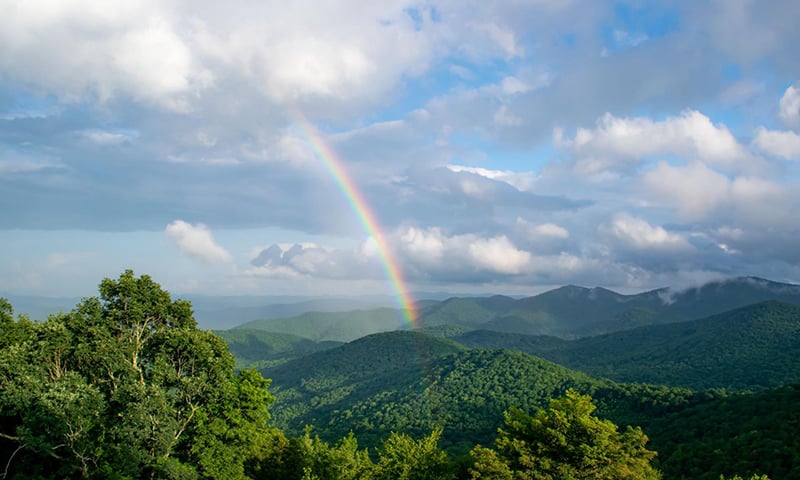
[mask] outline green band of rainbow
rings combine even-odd
[[[299,110],[289,109],[290,114],[302,131],[317,158],[321,161],[340,189],[364,230],[374,240],[379,256],[387,277],[395,293],[399,305],[407,322],[412,328],[416,327],[417,313],[415,304],[408,291],[402,272],[385,239],[378,221],[373,211],[365,200],[346,170],[343,163],[317,130]]]

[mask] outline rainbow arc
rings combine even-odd
[[[416,306],[409,292],[401,270],[386,240],[381,227],[374,212],[352,179],[341,160],[333,149],[313,125],[299,110],[290,110],[290,114],[306,138],[314,153],[324,166],[339,188],[358,220],[365,233],[373,240],[379,257],[387,278],[394,292],[405,319],[412,328],[416,327],[417,313]]]

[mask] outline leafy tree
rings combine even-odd
[[[71,313],[52,316],[43,323],[14,322],[7,304],[0,303],[0,328],[14,333],[0,351],[0,438],[10,453],[3,477],[164,478],[246,478],[245,466],[269,440],[267,407],[272,403],[267,380],[253,370],[235,373],[233,360],[224,341],[210,332],[197,329],[188,301],[175,301],[148,276],[135,277],[132,271],[125,271],[118,280],[104,279],[99,286],[100,296],[84,299]]]
[[[649,463],[656,453],[645,449],[647,438],[639,428],[628,427],[622,434],[613,423],[593,416],[595,407],[589,397],[568,389],[565,397],[551,401],[548,408],[540,410],[532,417],[517,409],[511,409],[505,416],[505,428],[500,430],[496,443],[499,456],[504,460],[512,472],[515,479],[535,480],[622,479],[657,479],[661,476]],[[473,453],[476,463],[471,472],[473,478],[509,478],[501,464],[484,449],[474,449]]]
[[[438,442],[443,430],[439,428],[426,437],[416,440],[407,435],[393,432],[378,451],[379,458],[372,478],[376,480],[429,480],[450,479],[454,477],[448,455],[438,447]]]
[[[469,470],[470,478],[488,480],[511,480],[514,478],[510,467],[494,450],[476,445],[469,454],[474,459],[474,464]]]
[[[358,480],[368,478],[374,466],[366,449],[359,450],[357,440],[352,434],[340,440],[332,447],[316,436],[311,436],[310,426],[302,436],[290,439],[280,436],[280,440],[272,443],[258,464],[256,479],[275,479]]]

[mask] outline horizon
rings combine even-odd
[[[342,0],[329,3],[295,0],[281,7],[236,0],[225,5],[189,2],[111,4],[97,0],[31,1],[5,0],[9,16],[0,34],[0,287],[6,295],[72,298],[94,294],[99,281],[130,268],[180,295],[393,296],[405,304],[404,292],[533,295],[550,286],[593,285],[628,294],[731,277],[753,276],[800,284],[800,260],[795,243],[800,229],[800,60],[796,52],[800,31],[786,19],[800,17],[800,3],[789,0],[742,4],[735,2],[466,2],[404,0],[368,5]]]

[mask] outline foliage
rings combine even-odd
[[[800,438],[797,434],[800,429],[800,384],[755,393],[718,396],[687,405],[683,408],[654,417],[641,424],[652,440],[651,446],[659,451],[658,464],[666,478],[690,478],[694,480],[716,480],[721,475],[767,475],[774,479],[800,480]]]
[[[663,325],[653,325],[620,332],[568,341],[550,337],[509,334],[487,331],[469,332],[452,338],[472,348],[514,348],[590,374],[625,382],[642,382],[700,389],[716,388],[737,389],[770,388],[800,381],[800,306],[770,300],[703,319]]]
[[[118,280],[104,279],[99,287],[100,297],[84,299],[71,313],[54,316],[41,323],[9,320],[10,312],[3,304],[2,323],[5,344],[0,352],[0,433],[8,459],[7,478],[56,477],[117,478],[245,478],[245,462],[266,443],[268,414],[267,407],[273,400],[267,389],[269,382],[252,370],[234,374],[233,361],[224,341],[210,332],[197,330],[188,302],[171,300],[169,294],[147,276],[137,278],[128,270]]]
[[[552,400],[548,408],[541,409],[532,417],[517,409],[511,409],[505,416],[505,427],[499,431],[496,446],[499,453],[507,461],[515,478],[530,480],[581,479],[613,480],[636,479],[658,479],[661,475],[649,464],[656,452],[645,449],[647,438],[639,428],[629,427],[621,434],[614,423],[592,416],[595,408],[589,396],[581,395],[573,390],[568,390],[565,397]]]
[[[446,480],[452,478],[451,466],[447,454],[439,448],[438,443],[442,430],[437,428],[429,435],[416,441],[407,434],[400,434],[393,432],[378,451],[379,457],[372,477],[376,480],[425,480],[429,479]]]

